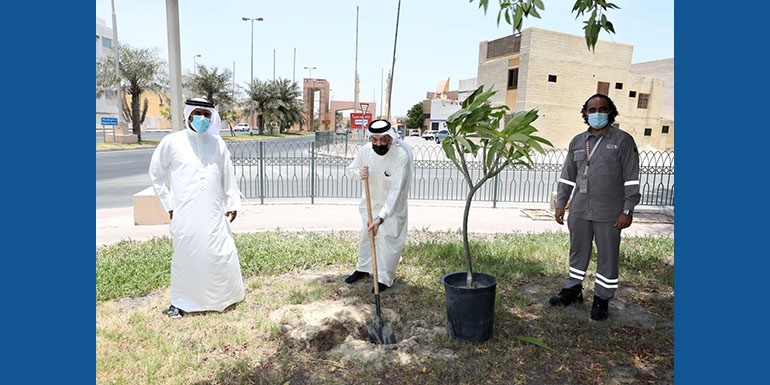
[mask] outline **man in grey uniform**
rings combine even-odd
[[[597,248],[597,263],[591,319],[598,321],[608,319],[608,304],[618,287],[618,264],[621,230],[631,225],[635,206],[639,203],[641,197],[639,185],[639,154],[633,137],[613,125],[618,112],[612,100],[607,95],[595,94],[586,101],[581,110],[584,122],[589,125],[589,129],[574,137],[570,143],[558,185],[555,215],[556,223],[563,224],[565,208],[574,189],[567,220],[570,234],[569,273],[562,290],[549,301],[552,306],[566,306],[574,302],[583,302],[582,285],[590,260],[594,240]]]

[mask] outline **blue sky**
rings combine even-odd
[[[251,22],[241,21],[242,17],[264,17],[264,22],[254,22],[254,77],[260,79],[285,78],[300,81],[310,73],[305,67],[313,67],[311,76],[328,80],[335,100],[353,100],[354,73],[356,66],[356,9],[358,5],[358,45],[357,66],[360,79],[360,101],[378,102],[378,113],[385,95],[382,89],[392,65],[398,0],[364,1],[257,1],[235,0],[216,2],[197,0],[179,0],[179,13],[182,69],[192,68],[194,55],[196,63],[235,71],[236,84],[247,84],[251,62]],[[503,22],[497,26],[497,1],[491,0],[486,16],[475,0],[403,0],[401,4],[396,52],[391,115],[404,115],[410,107],[424,98],[427,91],[434,91],[441,78],[450,77],[450,89],[457,89],[459,80],[476,77],[479,41],[495,39],[512,34],[512,28]],[[633,63],[674,57],[674,2],[670,0],[615,0],[620,9],[610,10],[608,17],[615,26],[616,34],[602,33],[599,39],[634,45]],[[114,0],[119,42],[140,48],[157,48],[161,58],[168,62],[165,0]],[[582,23],[571,12],[573,0],[544,0],[546,10],[541,12],[541,19],[528,18],[523,27],[536,27],[583,36]],[[112,26],[111,0],[96,0],[96,17],[104,19],[108,27]]]

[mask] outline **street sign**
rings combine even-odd
[[[101,125],[106,126],[117,126],[118,124],[118,119],[115,117],[101,117]]]
[[[361,114],[363,113],[350,113],[350,125],[351,129],[363,129],[368,127],[368,123],[372,121],[372,113]]]

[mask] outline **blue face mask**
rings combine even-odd
[[[191,124],[193,128],[196,132],[201,133],[205,132],[209,127],[211,122],[211,120],[201,115],[194,115],[193,120]]]
[[[603,128],[607,125],[608,121],[608,113],[594,113],[592,114],[588,114],[587,119],[590,126],[595,129],[599,129]]]

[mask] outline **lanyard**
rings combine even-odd
[[[599,145],[604,136],[600,136],[594,147],[594,151],[590,153],[590,137],[586,139],[586,143],[587,161],[586,166],[585,166],[583,175],[586,176],[588,175],[588,168],[590,164],[590,160],[594,153],[598,151],[599,149]]]

